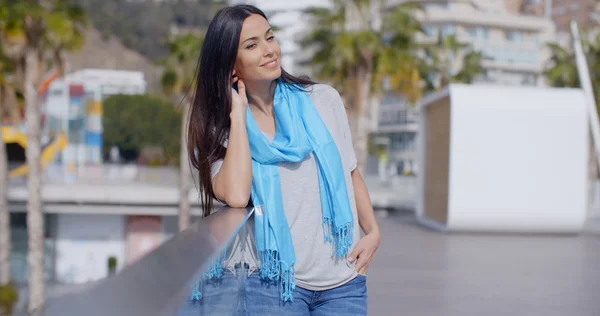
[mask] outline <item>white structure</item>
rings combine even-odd
[[[418,16],[424,27],[425,35],[417,39],[423,43],[433,43],[441,36],[455,35],[460,42],[471,44],[474,49],[482,52],[484,58],[482,65],[484,71],[474,82],[510,86],[546,86],[541,74],[550,56],[545,43],[555,41],[555,28],[551,18],[520,15],[507,11],[504,0],[466,0],[462,1],[444,0],[412,0],[423,4],[424,13]],[[414,173],[418,167],[415,163],[416,151],[416,138],[419,128],[415,121],[418,114],[411,111],[403,99],[397,99],[396,103],[387,101],[391,97],[386,97],[380,108],[380,122],[378,128],[379,135],[388,138],[390,163],[404,173],[408,164]],[[462,65],[462,56],[448,56],[454,59],[452,72],[458,71]],[[388,0],[390,6],[407,0]]]
[[[417,217],[422,224],[444,231],[496,231],[573,233],[580,232],[588,215],[588,176],[589,126],[584,94],[580,89],[530,88],[514,87],[451,85],[448,89],[424,101],[421,107],[422,127],[420,135],[420,151],[419,196],[417,200]]]
[[[103,95],[127,94],[131,95],[138,94],[143,94],[146,92],[147,82],[145,81],[143,72],[135,71],[116,70],[104,69],[84,69],[65,75],[65,81],[68,83],[88,83],[100,85],[102,88]]]
[[[307,31],[308,27],[306,19],[303,15],[302,11],[311,7],[330,7],[329,1],[323,0],[308,0],[300,1],[278,0],[231,0],[230,5],[241,4],[248,4],[256,6],[266,14],[270,23],[280,29],[276,33],[276,37],[281,47],[282,53],[281,64],[287,72],[297,75],[309,74],[307,69],[303,69],[297,64],[305,57],[298,44],[299,36]]]
[[[58,226],[56,240],[56,252],[59,254],[56,259],[55,275],[57,282],[68,284],[78,284],[102,279],[108,276],[108,257],[115,257],[122,268],[125,261],[126,246],[124,237],[126,229],[124,216],[120,215],[69,214],[57,215]]]

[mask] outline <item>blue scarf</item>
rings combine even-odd
[[[334,244],[333,258],[339,259],[347,256],[352,246],[354,222],[340,154],[334,140],[308,95],[302,88],[289,85],[278,80],[274,96],[274,106],[276,133],[272,142],[268,140],[258,127],[248,107],[246,124],[251,153],[253,178],[251,192],[251,197],[254,205],[255,225],[255,237],[260,265],[260,278],[281,282],[283,290],[281,294],[281,301],[292,301],[295,287],[295,254],[288,223],[284,212],[278,165],[281,162],[300,162],[312,152],[317,164],[322,212],[322,224],[326,243]],[[227,254],[223,253],[203,276],[204,279],[218,278],[225,273],[222,266]],[[202,297],[202,279],[194,284],[191,297],[191,301],[199,301]]]
[[[251,152],[253,176],[251,194],[253,204],[258,207],[255,212],[255,237],[260,263],[260,273],[262,278],[273,280],[281,279],[283,289],[281,296],[282,301],[292,301],[295,284],[294,264],[296,259],[288,223],[284,212],[278,165],[281,162],[300,162],[312,152],[317,164],[322,212],[322,223],[326,242],[334,244],[334,258],[341,258],[347,256],[352,246],[353,218],[340,154],[334,140],[308,95],[302,88],[289,85],[278,80],[274,95],[274,109],[276,132],[272,143],[262,134],[248,107],[246,124]]]

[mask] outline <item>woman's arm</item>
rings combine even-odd
[[[218,199],[223,201],[228,205],[235,208],[239,208],[246,207],[248,203],[250,194],[252,179],[252,173],[251,156],[248,137],[246,127],[246,113],[247,101],[244,82],[240,80],[238,83],[238,88],[239,94],[232,89],[233,102],[230,116],[231,122],[227,146],[227,150],[221,168],[213,178],[212,184],[215,195]]]
[[[361,228],[366,235],[371,234],[375,234],[379,235],[379,227],[376,221],[372,204],[368,190],[360,173],[357,168],[352,171],[351,175],[354,188],[355,197],[359,222]]]
[[[373,208],[368,191],[361,174],[358,169],[354,169],[351,174],[354,190],[359,224],[365,235],[357,244],[349,256],[349,261],[352,262],[356,261],[355,268],[358,273],[366,275],[371,261],[372,257],[378,248],[380,241],[380,234],[379,227],[376,221]]]

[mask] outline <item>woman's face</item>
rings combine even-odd
[[[263,81],[270,82],[280,77],[281,73],[280,59],[281,51],[279,44],[275,38],[271,27],[265,18],[257,14],[253,14],[244,20],[240,36],[240,41],[235,64],[235,70],[237,77],[250,82]]]

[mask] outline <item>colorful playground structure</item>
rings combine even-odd
[[[76,166],[86,164],[98,164],[102,162],[102,90],[101,86],[82,82],[77,82],[68,78],[59,78],[57,71],[49,74],[41,84],[38,91],[43,118],[41,130],[42,150],[41,156],[42,168],[52,163],[58,163],[64,166],[65,178],[74,178],[76,174]],[[2,144],[17,144],[23,148],[27,146],[27,138],[25,134],[25,122],[15,125],[2,127]],[[27,166],[24,164],[9,171],[9,176],[14,177],[24,176],[27,172]]]
[[[68,141],[64,133],[61,134],[43,147],[41,153],[42,169],[49,163],[55,160],[56,156],[68,145]],[[24,148],[27,146],[27,137],[19,131],[11,127],[2,127],[2,136],[4,144],[15,143]],[[27,166],[24,164],[14,169],[10,170],[9,175],[11,177],[16,177],[25,175],[28,170]]]

